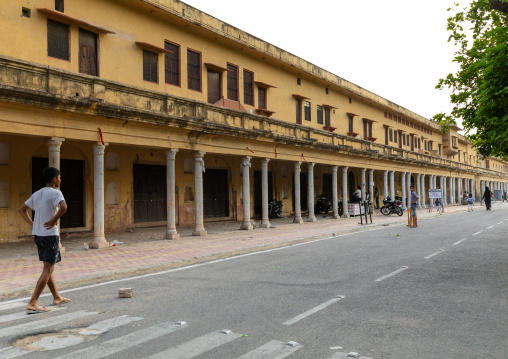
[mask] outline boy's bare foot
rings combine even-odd
[[[68,303],[70,302],[70,299],[62,297],[61,298],[57,300],[56,298],[51,305],[56,306]]]

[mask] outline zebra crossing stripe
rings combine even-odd
[[[339,301],[344,298],[344,296],[341,296],[334,298],[322,304],[299,315],[294,318],[284,322],[283,325],[291,325],[315,313]]]
[[[3,359],[10,359],[17,358],[21,356],[26,354],[31,353],[31,352],[18,348],[14,347],[10,346],[12,347],[8,347],[0,349],[0,357]]]
[[[224,334],[217,332],[213,332],[194,339],[149,357],[149,359],[165,359],[169,358],[174,359],[188,359],[193,358],[210,350],[232,341],[242,336],[241,334],[234,333]]]
[[[350,355],[349,357],[347,353],[340,352],[338,352],[334,354],[330,359],[350,359],[351,357]],[[360,358],[363,359],[371,359],[373,358],[361,356]]]
[[[131,323],[131,322],[136,321],[142,320],[144,318],[136,317],[130,317],[126,315],[113,318],[102,321],[89,326],[88,328],[82,330],[77,334],[86,335],[97,335],[102,334],[114,328]]]
[[[1,304],[0,302],[0,311],[16,308],[25,306],[27,304],[23,302],[12,302],[14,303],[9,303]]]
[[[0,323],[4,323],[16,320],[29,318],[33,318],[34,315],[28,316],[25,311],[24,312],[20,312],[2,316],[0,316]],[[51,309],[51,312],[68,309],[67,308],[63,307],[56,307]]]
[[[102,343],[94,346],[89,347],[58,357],[57,359],[64,359],[74,358],[79,359],[87,357],[96,359],[105,357],[154,339],[173,332],[184,327],[171,322],[167,322],[160,324],[137,331]]]
[[[7,337],[7,336],[23,334],[31,331],[35,331],[47,327],[51,327],[64,322],[86,317],[89,316],[99,314],[96,312],[76,311],[78,312],[64,314],[59,316],[52,317],[48,317],[49,314],[33,314],[41,317],[41,320],[0,329],[0,338]]]
[[[302,347],[301,345],[294,347],[289,346],[282,342],[273,340],[239,357],[238,359],[281,359],[286,357]]]

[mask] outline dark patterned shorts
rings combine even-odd
[[[59,236],[35,236],[34,239],[38,249],[39,259],[41,261],[53,264],[57,263],[61,261],[61,257],[59,245]]]

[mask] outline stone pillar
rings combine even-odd
[[[333,166],[332,169],[332,198],[333,218],[335,219],[339,218],[338,209],[338,189],[337,182],[338,178],[337,174],[338,170],[338,166]]]
[[[463,196],[462,180],[463,179],[459,177],[457,183],[457,187],[458,199],[457,203],[460,204],[461,204]]]
[[[366,183],[366,169],[361,169],[361,192],[362,190],[361,198],[362,203],[367,198],[366,191],[367,188]]]
[[[104,209],[105,205],[104,182],[104,154],[106,145],[99,143],[93,144],[94,166],[94,236],[92,241],[89,245],[90,248],[99,249],[104,248],[109,246],[109,243],[106,241],[104,233]]]
[[[50,139],[52,140],[47,141],[48,151],[48,166],[53,167],[60,170],[60,159],[61,149],[62,143],[66,140],[63,138],[54,137]],[[61,241],[61,235],[59,241],[59,246],[61,253],[65,253],[65,247],[62,246]],[[58,221],[58,232],[60,235],[60,221]],[[65,181],[65,174],[63,174],[64,178]]]
[[[421,208],[421,200],[422,196],[421,189],[421,174],[417,174],[416,179],[416,191],[419,197],[417,201],[417,208]]]
[[[203,158],[206,152],[196,152],[194,156],[195,171],[194,169],[195,182],[195,228],[193,232],[193,236],[205,236],[207,233],[204,227],[204,221],[203,190],[203,174],[205,170],[205,166]]]
[[[166,151],[166,164],[167,174],[166,178],[167,192],[167,229],[165,239],[171,240],[180,238],[180,236],[177,232],[176,227],[176,206],[175,183],[175,159],[178,149],[171,149]]]
[[[246,156],[242,161],[241,165],[241,169],[243,182],[242,188],[243,210],[243,222],[240,229],[245,230],[252,230],[253,228],[251,220],[250,207],[250,172],[249,170],[251,166],[251,156]]]
[[[349,218],[348,208],[347,189],[347,181],[348,167],[343,167],[342,170],[342,181],[343,189],[342,187],[343,203],[343,218]]]
[[[407,197],[407,208],[410,208],[411,204],[411,193],[410,189],[411,183],[411,173],[409,172],[408,171],[406,181],[406,185],[407,193],[406,191]]]
[[[454,204],[453,187],[454,189],[453,183],[454,185],[453,177],[450,177],[449,180],[449,188],[450,204],[452,205]]]
[[[425,174],[422,174],[421,177],[421,193],[419,194],[420,196],[421,201],[421,205],[424,209],[426,206],[426,196],[425,179]]]
[[[406,202],[406,172],[404,172],[401,174],[401,178],[402,196],[402,208],[403,210],[407,209]]]
[[[314,203],[314,169],[315,163],[308,163],[308,194],[307,198],[308,202],[308,208],[309,212],[308,217],[308,222],[315,222],[317,221],[315,216]]]
[[[473,179],[470,180],[471,184],[470,183],[471,187],[471,192],[474,198],[476,198],[476,187],[475,180]]]
[[[261,160],[262,169],[261,173],[262,181],[262,222],[260,226],[262,228],[270,228],[271,226],[269,219],[268,204],[269,199],[268,196],[268,191],[269,187],[268,182],[268,164],[270,159],[266,158]]]
[[[395,176],[395,171],[390,171],[390,195],[393,201],[395,200],[395,179],[394,174]]]
[[[384,171],[384,198],[388,197],[389,194],[388,189],[388,172],[390,171]],[[392,199],[393,201],[393,198]]]
[[[374,171],[375,170],[371,169],[369,171],[369,203],[370,203],[372,208],[373,208],[375,199],[374,198]]]
[[[294,165],[294,183],[295,201],[294,199],[295,205],[295,217],[293,222],[299,224],[303,223],[303,221],[301,211],[301,201],[300,180],[301,162],[296,162]]]

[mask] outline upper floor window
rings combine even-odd
[[[244,93],[244,103],[248,105],[254,106],[254,73],[250,71],[246,70],[243,71]]]
[[[266,99],[267,101],[266,94],[266,89],[262,87],[259,87],[258,90],[258,108],[261,109],[267,109],[267,108]]]
[[[64,0],[55,0],[55,10],[60,12],[64,12]]]
[[[187,50],[187,58],[188,66],[187,64],[188,80],[188,87],[190,90],[201,91],[201,53],[191,50]]]
[[[393,131],[390,127],[389,132],[389,141],[392,142],[393,140]]]
[[[305,120],[307,121],[311,121],[311,103],[307,101],[304,101],[304,112]]]
[[[165,53],[165,82],[172,85],[180,86],[180,46],[169,42],[165,42],[165,49],[171,51],[171,53]]]
[[[317,123],[322,125],[323,123],[323,110],[322,106],[318,105],[317,106]]]
[[[48,47],[47,52],[48,56],[60,59],[69,61],[70,57],[69,48],[69,26],[52,20],[48,19],[47,27]]]
[[[228,63],[227,67],[228,71],[227,72],[227,95],[228,99],[236,101],[238,101],[238,67],[234,65]]]
[[[147,50],[143,50],[143,80],[151,82],[158,83],[158,54]]]
[[[325,108],[325,126],[331,126],[330,112],[330,108],[326,107]]]
[[[397,143],[398,143],[398,134],[396,130],[394,130],[394,142]]]
[[[349,115],[348,116],[348,131],[349,133],[353,133],[354,132],[354,128],[353,124],[354,126],[353,116]]]

